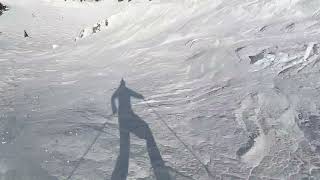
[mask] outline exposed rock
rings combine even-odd
[[[96,33],[101,31],[102,29],[102,27],[107,27],[109,24],[107,19],[103,21],[101,21],[95,24],[91,27],[88,27],[81,30],[78,36],[78,37],[75,38],[75,42],[76,41],[79,39],[84,38],[88,36]]]
[[[30,36],[28,34],[26,31],[27,30],[24,30],[24,36],[25,38]]]
[[[262,32],[264,31],[269,27],[267,25],[265,26],[264,26],[258,31]]]
[[[239,158],[240,157],[247,153],[253,146],[255,142],[255,139],[259,136],[259,132],[257,131],[256,133],[252,133],[249,137],[248,142],[244,144],[237,150],[236,154]]]
[[[8,10],[8,7],[4,5],[0,2],[0,17],[3,13],[3,12]]]
[[[250,62],[250,64],[253,64],[264,58],[268,55],[270,54],[272,55],[276,54],[278,48],[276,45],[275,47],[271,47],[266,49],[264,49],[259,53],[255,55],[251,56],[249,56]]]
[[[296,24],[295,23],[291,23],[286,26],[285,27],[283,30],[286,32],[291,32],[295,30]]]
[[[250,64],[253,64],[260,60],[264,58],[265,50],[264,50],[258,54],[253,56],[249,56],[250,60]]]

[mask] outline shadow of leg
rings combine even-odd
[[[165,164],[162,158],[159,150],[152,134],[149,128],[147,129],[146,130],[146,140],[147,148],[150,159],[151,164],[155,175],[157,180],[169,180],[171,179],[169,174],[168,169],[165,165]]]
[[[129,122],[133,124],[130,125],[130,131],[136,135],[138,137],[146,140],[147,149],[152,167],[157,180],[169,180],[171,179],[169,173],[168,168],[166,167],[159,150],[155,141],[152,133],[147,123],[142,120],[138,116],[134,114],[133,119]]]
[[[130,138],[129,133],[128,131],[123,129],[120,126],[120,153],[117,159],[116,165],[112,174],[111,180],[126,180],[128,175],[129,160],[130,142]]]

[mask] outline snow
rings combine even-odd
[[[58,48],[59,46],[60,45],[53,44],[52,47],[54,49]]]
[[[116,1],[84,2],[56,0],[2,0],[10,9],[0,16],[0,166],[0,180],[15,179],[35,180],[56,179],[66,179],[80,161],[71,179],[88,180],[110,179],[119,151],[119,134],[117,117],[108,115],[112,113],[110,102],[112,94],[117,88],[121,79],[125,79],[128,87],[144,95],[146,101],[134,99],[132,103],[134,112],[149,125],[172,179],[182,180],[191,179],[201,180],[222,179],[318,179],[320,166],[320,137],[319,52],[320,22],[318,17],[320,6],[318,0],[231,0],[159,0]],[[128,179],[155,179],[144,141],[131,134],[130,161]],[[80,159],[99,132],[103,132],[81,162]],[[181,141],[160,120],[159,114]],[[31,37],[23,38],[24,29]],[[209,175],[201,163],[205,165],[213,176]],[[186,149],[183,141],[192,152]],[[106,121],[106,128],[101,128]]]

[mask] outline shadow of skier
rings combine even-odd
[[[147,123],[134,113],[131,107],[131,97],[141,99],[145,99],[142,95],[126,87],[125,81],[122,78],[120,85],[117,89],[112,96],[111,101],[112,109],[114,114],[118,112],[118,117],[120,136],[120,153],[117,159],[115,167],[112,174],[111,180],[126,180],[128,175],[129,160],[130,144],[130,133],[134,134],[138,137],[142,139],[146,140],[147,149],[155,176],[157,180],[170,180],[170,176],[167,168],[166,167],[151,131]],[[118,111],[115,102],[116,99],[118,99]]]

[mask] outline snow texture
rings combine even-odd
[[[253,180],[286,179],[295,180],[306,179],[315,180],[320,179],[320,33],[320,0],[163,0],[101,1],[27,0],[1,0],[10,9],[0,15],[0,180],[64,180],[68,178],[75,180],[109,180],[115,170],[120,148],[118,117],[112,114],[111,97],[119,86],[121,78],[125,79],[127,87],[144,96],[145,100],[131,99],[134,122],[142,122],[146,134],[142,135],[130,126],[131,133],[128,174],[127,180],[156,180],[153,150],[161,152],[162,173],[168,173],[173,180],[215,180],[248,179]],[[24,38],[24,30],[28,32],[29,38]],[[155,149],[150,150],[150,143]]]

